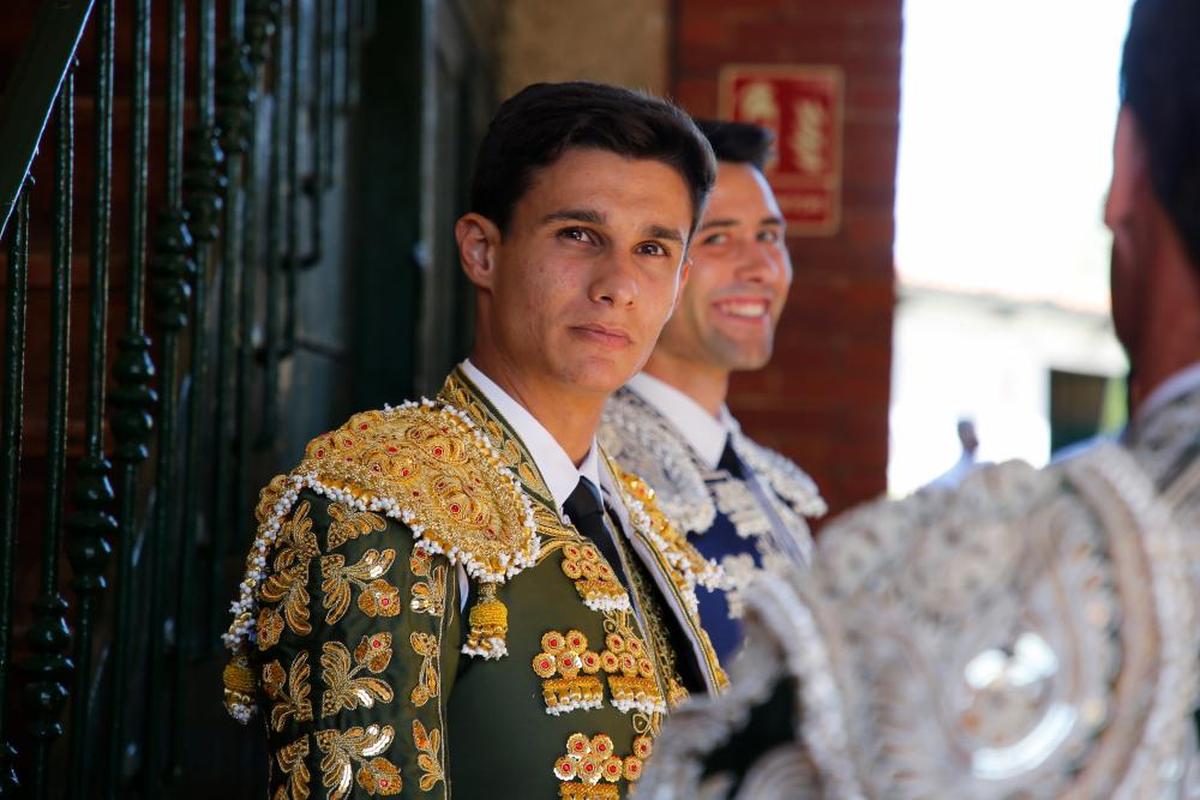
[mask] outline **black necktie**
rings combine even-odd
[[[595,485],[585,477],[581,477],[575,489],[563,505],[564,510],[570,518],[572,524],[594,544],[611,566],[622,584],[628,589],[628,584],[612,533],[604,521],[605,513],[599,491]]]
[[[717,466],[727,472],[733,477],[740,480],[746,480],[748,473],[744,463],[734,449],[731,436],[727,436],[725,446]]]

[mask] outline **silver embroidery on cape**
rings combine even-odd
[[[1176,504],[1200,488],[1200,458],[1183,468],[1163,495],[1127,449],[1109,443],[1040,472],[1019,463],[985,469],[969,477],[958,490],[927,490],[900,502],[872,502],[833,524],[821,537],[821,570],[793,572],[773,589],[769,574],[747,599],[747,655],[756,663],[734,670],[731,693],[668,723],[640,787],[651,800],[687,800],[710,788],[709,797],[730,797],[714,782],[703,782],[705,757],[738,735],[753,705],[766,701],[771,686],[790,676],[797,685],[792,751],[774,750],[749,765],[742,785],[784,786],[794,797],[853,798],[969,797],[990,800],[1013,797],[1184,797],[1196,775],[1194,721],[1200,627],[1188,529],[1179,522],[1194,511]],[[1195,443],[1198,428],[1184,438]]]
[[[715,519],[716,509],[705,483],[702,469],[687,445],[669,423],[629,390],[623,389],[612,396],[608,402],[598,434],[599,441],[608,454],[627,471],[636,474],[654,488],[660,508],[682,531],[706,531]]]
[[[763,562],[775,561],[780,548],[772,540],[775,534],[773,515],[783,529],[779,535],[791,535],[799,552],[807,558],[813,548],[811,534],[805,518],[823,515],[828,510],[812,479],[787,458],[751,441],[736,424],[730,435],[737,455],[756,473],[762,496],[771,507],[766,510],[755,491],[744,481],[736,479],[723,470],[709,470],[671,422],[630,389],[622,389],[609,400],[599,434],[601,443],[620,465],[639,475],[654,487],[665,513],[691,535],[701,535],[710,528],[718,511],[729,519],[739,537],[753,539]]]

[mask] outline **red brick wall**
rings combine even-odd
[[[792,457],[817,480],[834,513],[885,490],[894,291],[892,266],[893,212],[898,126],[902,0],[673,0],[671,82],[673,95],[694,115],[716,115],[719,71],[724,64],[827,64],[841,66],[845,75],[842,221],[839,233],[829,238],[791,238],[795,277],[772,363],[763,371],[735,376],[729,404],[750,435]]]

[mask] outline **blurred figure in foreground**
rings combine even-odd
[[[953,491],[926,491],[899,502],[876,502],[847,515],[822,533],[816,570],[782,579],[766,575],[748,600],[746,654],[735,666],[730,694],[679,713],[660,739],[639,798],[971,797],[1194,797],[1200,795],[1196,710],[1200,652],[1200,547],[1200,100],[1200,5],[1193,0],[1136,0],[1125,45],[1112,181],[1104,219],[1113,232],[1112,299],[1115,328],[1130,358],[1131,422],[1118,443],[1104,443],[1039,472],[1019,462],[978,470]]]

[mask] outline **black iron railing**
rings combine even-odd
[[[242,796],[253,783],[193,755],[203,740],[220,737],[191,699],[198,692],[218,698],[218,684],[194,686],[194,677],[218,661],[219,636],[252,520],[253,490],[281,435],[281,375],[296,354],[304,273],[335,262],[323,252],[329,232],[325,200],[335,183],[335,133],[350,104],[368,0],[54,0],[38,12],[0,103],[0,237],[6,245],[4,363],[0,416],[0,797],[184,797],[220,786],[224,797]],[[76,77],[95,75],[84,89],[91,146],[76,149]],[[26,380],[32,358],[48,363],[45,407],[28,403]],[[72,349],[71,320],[86,320],[86,338]],[[49,315],[30,314],[32,295],[48,299]],[[156,64],[151,37],[165,36],[164,61]],[[86,230],[86,252],[75,253],[74,232]],[[53,153],[51,176],[37,157],[39,150]],[[39,217],[45,191],[51,193],[49,220]],[[127,185],[115,174],[114,160],[127,165]],[[128,125],[113,124],[118,108],[127,109]],[[86,190],[76,184],[78,172],[93,176]],[[44,432],[44,447],[26,434]]]

